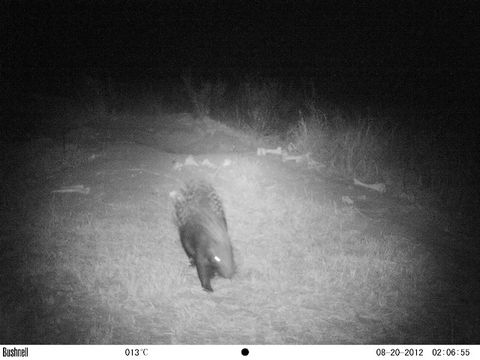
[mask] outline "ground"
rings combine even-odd
[[[412,201],[354,186],[352,181],[332,177],[322,170],[295,163],[283,163],[278,156],[257,156],[256,147],[269,145],[208,119],[194,119],[185,113],[148,119],[133,128],[127,118],[102,126],[83,126],[64,134],[64,138],[38,137],[3,149],[1,216],[1,262],[0,343],[148,344],[253,344],[478,343],[480,339],[478,245],[462,227],[440,212]],[[195,269],[189,267],[174,224],[169,193],[193,177],[211,181],[223,199],[238,271],[232,280],[214,278],[212,294],[202,291]],[[82,185],[83,192],[54,192],[75,185]],[[353,200],[353,205],[341,200],[345,195]],[[190,154],[197,164],[186,161]]]

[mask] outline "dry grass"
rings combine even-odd
[[[232,280],[215,279],[213,295],[202,291],[195,270],[189,267],[171,220],[168,192],[179,185],[168,180],[180,176],[171,170],[171,155],[118,148],[106,148],[101,159],[94,163],[79,160],[56,175],[44,170],[54,166],[46,166],[33,177],[30,169],[45,160],[45,155],[37,155],[22,169],[13,167],[5,186],[10,195],[2,207],[2,221],[6,224],[1,238],[3,271],[0,280],[2,295],[0,343],[70,343],[225,344],[254,343],[258,344],[459,343],[478,341],[478,314],[465,299],[478,284],[478,279],[461,272],[467,281],[458,282],[460,273],[454,260],[422,239],[391,231],[373,235],[366,232],[354,209],[338,207],[321,197],[297,175],[270,168],[253,158],[239,158],[232,170],[221,173],[216,185],[224,199],[239,272]],[[93,189],[89,196],[74,194],[52,195],[49,191],[58,186],[82,181]],[[165,177],[125,170],[138,167],[138,163]],[[30,175],[31,185],[16,181],[22,172]],[[87,158],[90,149],[82,149],[80,158]]]

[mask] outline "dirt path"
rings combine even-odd
[[[297,344],[356,343],[479,343],[480,318],[477,306],[479,298],[478,249],[467,236],[457,236],[449,223],[416,205],[366,191],[295,164],[286,164],[273,157],[258,157],[251,150],[257,142],[208,122],[197,128],[189,117],[162,122],[162,131],[146,126],[140,129],[79,129],[67,142],[66,149],[52,141],[36,142],[12,151],[3,178],[1,257],[3,269],[0,279],[2,296],[0,322],[8,325],[0,329],[0,343],[132,343],[165,344],[218,343]],[[213,279],[214,294],[202,292],[195,270],[189,267],[173,224],[169,192],[179,188],[186,179],[201,177],[213,183],[224,201],[238,269],[233,280]],[[51,193],[62,187],[82,184],[89,193]],[[207,158],[211,165],[181,166],[190,152],[199,164]],[[342,204],[342,196],[348,196],[355,201],[354,207]]]

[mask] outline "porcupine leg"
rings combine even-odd
[[[180,236],[182,245],[188,257],[190,266],[195,266],[195,261],[194,257],[195,253],[195,250],[190,241],[186,241],[191,238],[188,232],[189,231],[184,230],[180,232]]]
[[[202,256],[197,256],[196,263],[197,270],[199,279],[204,290],[209,292],[213,292],[210,281],[213,274],[210,263],[209,262],[207,258]]]

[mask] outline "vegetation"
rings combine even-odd
[[[476,269],[478,245],[464,233],[473,220],[480,196],[475,182],[479,169],[474,135],[465,131],[468,114],[427,114],[377,110],[372,106],[340,106],[310,82],[291,83],[254,76],[230,81],[201,79],[190,74],[176,83],[169,81],[149,86],[98,77],[88,78],[62,95],[62,107],[54,96],[34,97],[20,121],[5,127],[2,136],[2,192],[0,203],[2,273],[0,277],[0,343],[145,343],[149,344],[236,343],[280,344],[363,343],[478,343],[480,333],[478,306],[480,283]],[[212,177],[224,202],[239,271],[233,280],[215,279],[213,295],[201,291],[195,270],[189,267],[173,224],[168,194],[192,174]],[[262,146],[288,148],[294,154],[308,154],[325,168],[307,173],[303,167],[280,166],[269,158],[252,156],[257,139]],[[386,183],[387,195],[368,195],[371,212],[340,202],[355,178],[367,183]],[[175,145],[195,150],[197,137],[220,145],[206,157],[217,169],[194,167],[178,171],[171,165],[181,163],[189,152],[175,153]],[[219,146],[240,139],[239,133],[256,138],[243,151]],[[60,193],[51,191],[79,184],[89,188],[89,193]],[[449,219],[457,216],[464,221],[456,228]],[[221,168],[226,156],[235,164]]]

